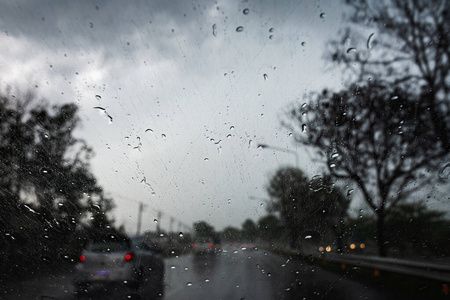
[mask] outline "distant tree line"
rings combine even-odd
[[[51,106],[46,102],[37,98],[31,93],[20,95],[13,95],[9,90],[0,94],[0,262],[1,278],[11,278],[15,274],[20,276],[54,268],[64,262],[70,263],[76,260],[78,254],[85,245],[88,239],[93,238],[97,235],[116,231],[112,225],[112,219],[106,214],[113,209],[112,199],[106,197],[90,170],[89,159],[94,153],[84,140],[75,137],[73,133],[79,123],[77,113],[78,107],[74,104],[60,104]]]

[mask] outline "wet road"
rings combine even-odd
[[[228,247],[222,253],[214,256],[201,256],[187,255],[176,258],[166,259],[165,295],[163,299],[334,299],[399,299],[398,295],[394,296],[388,292],[368,286],[341,275],[337,274],[297,261],[288,260],[280,256],[262,251],[246,250]],[[14,284],[7,288],[6,294],[0,295],[0,299],[74,299],[74,288],[72,284],[73,274],[54,276],[46,276]],[[106,290],[98,290],[86,299],[148,299],[152,287],[149,285],[139,290],[135,290],[124,287],[117,287]]]

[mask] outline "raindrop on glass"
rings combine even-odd
[[[246,7],[243,11],[244,16],[245,15],[248,15],[250,10],[247,8]]]
[[[204,161],[209,161],[209,158],[204,158]]]
[[[448,180],[448,179],[450,175],[450,163],[448,163],[442,167],[439,172],[438,175],[441,180]]]
[[[95,97],[97,100],[101,100],[103,98],[99,95],[95,95]]]
[[[164,139],[166,139],[166,135],[164,134],[163,134],[160,136]]]
[[[352,47],[350,48],[348,48],[346,52],[349,53],[351,53],[356,52],[356,48]]]
[[[244,31],[244,27],[243,26],[239,26],[236,28],[236,32],[243,32]]]
[[[231,138],[232,136],[233,135],[229,134],[228,133],[227,138]]]
[[[217,26],[218,25],[214,24],[212,26],[212,32],[213,36],[217,36]]]
[[[153,222],[158,223],[158,220],[156,219],[153,220],[155,221]]]
[[[192,284],[193,283],[189,282],[188,281],[187,286],[192,286]]]
[[[184,236],[182,232],[180,232],[179,235],[179,237],[183,237]]]
[[[326,15],[323,11],[320,15],[320,18],[324,19],[326,16]]]
[[[265,79],[267,82],[268,78],[268,75],[267,74],[263,74],[264,81]]]
[[[306,44],[306,42],[302,42],[301,45],[301,46],[305,46]]]
[[[273,33],[271,32],[274,32],[274,28],[270,28],[269,31],[269,32]]]
[[[307,126],[306,124],[302,124],[302,132],[306,132]]]

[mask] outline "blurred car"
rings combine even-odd
[[[202,255],[206,254],[207,255],[211,254],[215,254],[219,251],[220,247],[220,244],[216,243],[214,243],[214,239],[209,237],[198,237],[195,242],[191,246],[194,254],[197,255]]]
[[[82,294],[87,291],[90,287],[95,285],[124,284],[137,288],[141,287],[144,283],[149,284],[153,287],[154,295],[162,295],[164,291],[164,263],[162,258],[158,252],[157,248],[151,246],[152,244],[144,238],[134,238],[130,239],[125,237],[111,236],[110,237],[91,242],[83,252],[79,258],[79,262],[76,266],[75,283],[78,292]]]

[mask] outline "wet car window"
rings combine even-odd
[[[450,51],[450,0],[338,0],[334,1],[268,0],[210,0],[62,1],[0,0],[0,299],[210,299],[444,299],[449,297],[450,275]]]

